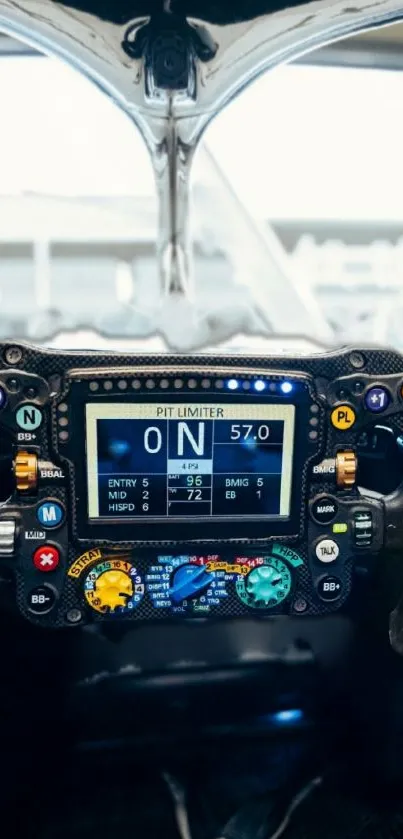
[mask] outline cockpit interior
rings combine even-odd
[[[397,141],[374,117],[360,157],[357,137],[367,113],[364,97],[351,99],[352,134],[347,117],[335,128],[328,119],[350,100],[343,73],[353,66],[352,88],[377,71],[367,101],[396,114],[403,38],[399,0],[346,6],[338,0],[226,2],[222,0],[0,0],[0,104],[4,117],[0,213],[0,616],[1,632],[0,743],[4,769],[0,791],[4,828],[37,839],[121,836],[146,839],[397,839],[403,836],[403,659],[403,346],[399,325],[402,285]],[[322,197],[348,169],[366,171],[354,257],[344,255],[343,236],[353,236],[354,174],[337,193],[348,213],[335,222]],[[369,233],[371,193],[389,200],[375,233]],[[262,206],[274,208],[270,224],[258,216]],[[137,200],[142,188],[152,183],[152,200]],[[368,151],[383,138],[378,160]],[[308,215],[317,198],[317,220]]]

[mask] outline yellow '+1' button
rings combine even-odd
[[[345,431],[351,428],[354,424],[356,419],[356,415],[354,410],[350,406],[345,404],[341,404],[334,408],[331,414],[331,422],[334,427],[339,430]]]

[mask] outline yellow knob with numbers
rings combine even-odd
[[[129,598],[133,596],[133,586],[132,579],[124,571],[118,570],[107,570],[99,576],[95,583],[91,599],[87,598],[92,606],[98,611],[103,611],[107,609],[113,610],[119,607],[125,607]]]
[[[113,612],[117,615],[128,617],[132,616],[134,611],[140,604],[145,592],[145,588],[140,569],[133,564],[134,557],[127,555],[120,555],[112,554],[106,555],[101,551],[90,551],[84,556],[89,564],[89,568],[84,579],[84,596],[87,603],[93,610],[103,615]],[[96,557],[101,560],[92,565],[90,561]],[[76,569],[72,576],[77,576]],[[80,562],[81,557],[76,562]]]

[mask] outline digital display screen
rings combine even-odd
[[[88,513],[90,519],[159,519],[255,517],[287,518],[290,514],[295,417],[295,406],[287,404],[246,404],[166,403],[86,404],[86,439],[88,495]]]

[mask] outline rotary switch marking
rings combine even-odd
[[[169,593],[174,604],[178,604],[187,599],[199,596],[215,579],[213,574],[207,572],[204,566],[185,564],[176,569],[173,578],[171,588]]]
[[[273,555],[265,556],[263,563],[254,567],[246,577],[240,576],[236,583],[237,594],[244,604],[255,609],[264,609],[273,608],[283,602],[290,593],[292,585],[292,576],[289,567],[280,559]]]
[[[120,606],[125,607],[127,600],[133,593],[133,585],[131,579],[123,571],[115,570],[105,571],[97,580],[95,584],[95,597],[100,600],[102,605],[112,610]]]
[[[140,603],[144,593],[144,586],[135,567],[128,561],[118,558],[110,558],[98,563],[92,567],[86,577],[84,585],[84,596],[89,606],[99,613],[114,612],[118,610],[119,614],[133,609]]]

